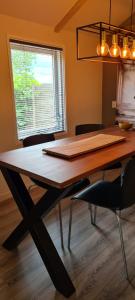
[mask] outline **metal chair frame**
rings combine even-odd
[[[128,281],[129,279],[129,277],[127,263],[125,250],[123,234],[122,228],[120,214],[121,216],[121,212],[120,210],[118,211],[114,211],[116,217],[119,230],[120,239],[122,255],[123,259],[124,269],[125,273],[125,277]],[[72,199],[70,206],[69,223],[68,240],[68,249],[70,250],[71,235],[72,223],[72,217],[73,201]],[[91,222],[92,225],[96,225],[96,220],[97,206],[92,206],[92,204],[89,204],[89,206]],[[93,213],[93,209],[94,207],[94,211]]]

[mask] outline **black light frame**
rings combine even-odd
[[[129,63],[135,63],[135,60],[129,58],[124,59],[119,57],[117,58],[112,57],[108,54],[107,56],[97,56],[99,55],[91,56],[80,56],[79,53],[79,33],[82,32],[86,32],[92,34],[97,34],[99,37],[99,42],[101,45],[102,37],[102,32],[105,31],[109,39],[111,38],[113,34],[117,34],[118,36],[118,43],[120,47],[122,46],[122,42],[124,37],[128,37],[129,44],[132,43],[133,39],[135,39],[135,31],[131,31],[124,28],[113,25],[109,23],[100,22],[96,22],[96,23],[86,25],[79,27],[76,28],[76,34],[77,54],[77,60],[87,60],[100,62],[115,63],[122,63],[120,62]]]

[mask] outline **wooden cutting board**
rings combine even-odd
[[[82,138],[81,140],[70,143],[65,145],[47,148],[45,148],[42,150],[51,155],[58,156],[68,159],[78,156],[85,153],[89,152],[106,147],[112,145],[112,144],[124,141],[126,138],[121,136],[117,136],[105,134],[97,134],[97,135],[87,138]]]

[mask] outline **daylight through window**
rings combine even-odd
[[[62,49],[51,48],[10,40],[11,56],[13,80],[16,115],[18,138],[22,139],[27,136],[40,133],[57,132],[63,131],[65,126],[64,113],[64,84],[63,61],[63,56]]]

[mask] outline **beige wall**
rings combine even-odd
[[[102,98],[102,65],[86,61],[78,62],[76,60],[76,50],[75,33],[73,32],[62,31],[61,33],[55,33],[51,27],[47,27],[37,24],[1,15],[0,18],[0,29],[1,27],[0,36],[0,151],[3,151],[16,148],[18,144],[16,132],[14,105],[10,73],[8,41],[9,37],[40,43],[64,47],[65,57],[66,92],[67,114],[67,123],[69,132],[74,132],[75,124],[91,122],[101,122]],[[0,194],[4,194],[5,190],[1,178],[0,179]]]

